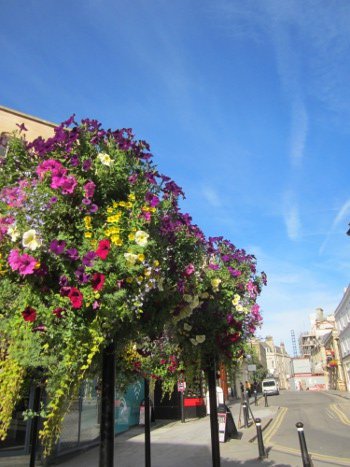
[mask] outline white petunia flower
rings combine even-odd
[[[149,235],[149,234],[143,231],[137,231],[135,234],[135,241],[139,246],[144,247],[147,243]]]
[[[136,262],[138,258],[138,255],[130,253],[124,253],[124,256],[126,260],[129,264],[130,265],[134,265]]]
[[[15,242],[20,235],[20,234],[15,225],[9,225],[7,230],[7,234],[10,236],[12,241]]]
[[[22,244],[24,248],[28,248],[33,251],[35,250],[42,245],[42,243],[41,239],[37,237],[36,230],[32,229],[24,233],[22,239]]]
[[[206,339],[206,336],[204,335],[196,335],[196,340],[199,344],[203,343]]]
[[[192,326],[187,323],[184,323],[184,327],[185,331],[190,331],[192,328]]]
[[[99,153],[97,157],[103,165],[105,165],[110,167],[112,165],[113,161],[109,155],[105,153]]]

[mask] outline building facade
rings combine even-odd
[[[267,370],[269,375],[277,380],[279,384],[279,389],[289,389],[290,387],[289,381],[291,374],[291,358],[285,349],[284,343],[281,343],[280,346],[275,346],[274,341],[272,336],[267,336],[264,345],[266,353],[266,358]]]
[[[347,391],[350,391],[350,287],[347,287],[341,300],[339,304],[334,313],[335,317],[336,324],[338,331],[338,335],[337,346],[339,354],[339,371],[342,377],[344,378]]]

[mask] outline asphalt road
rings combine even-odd
[[[304,433],[307,449],[312,458],[327,461],[332,464],[341,459],[346,459],[350,461],[350,400],[342,397],[325,392],[299,391],[295,392],[281,392],[279,396],[269,396],[269,402],[280,407],[279,413],[273,424],[264,434],[264,443],[284,452],[300,451],[300,443],[299,436],[296,426],[297,421],[304,424]]]

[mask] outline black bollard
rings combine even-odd
[[[247,402],[245,399],[242,405],[243,411],[244,423],[244,427],[247,428],[249,427],[249,415]]]
[[[312,467],[312,463],[309,455],[307,449],[304,432],[303,425],[303,423],[299,422],[296,425],[298,432],[300,445],[302,457],[303,465],[303,467]]]
[[[258,404],[257,399],[257,392],[255,389],[254,392],[255,406],[259,405]]]
[[[262,433],[261,424],[261,420],[260,418],[256,418],[255,421],[257,432],[257,436],[259,452],[259,458],[262,459],[268,457],[264,447]]]
[[[150,467],[151,465],[151,449],[150,426],[150,410],[149,387],[149,381],[146,377],[144,380],[144,385],[145,407],[145,467]]]
[[[265,407],[266,407],[270,406],[268,404],[267,393],[265,390],[264,394],[265,402]]]

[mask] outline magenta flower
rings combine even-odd
[[[186,266],[185,271],[187,276],[189,276],[195,272],[195,267],[191,262],[190,264]]]
[[[85,184],[84,189],[86,197],[87,198],[92,198],[95,192],[96,186],[94,182],[90,181],[89,181]]]
[[[96,255],[100,257],[100,258],[104,260],[107,258],[110,248],[110,241],[108,240],[101,240],[99,243],[98,249],[96,251]]]
[[[71,176],[67,177],[63,177],[63,181],[61,185],[62,193],[63,194],[72,194],[77,184],[77,182],[74,176]]]
[[[20,255],[17,249],[13,250],[12,249],[8,257],[8,262],[10,266],[14,271],[19,269],[20,261]]]
[[[42,178],[44,173],[48,172],[49,171],[53,172],[59,170],[62,166],[62,164],[58,161],[51,159],[49,159],[39,164],[36,173]]]
[[[83,294],[77,289],[75,287],[71,287],[69,292],[68,295],[69,298],[72,304],[73,308],[80,308],[82,305],[83,298]]]
[[[33,257],[29,255],[25,254],[24,254],[20,257],[20,261],[18,269],[20,274],[23,275],[29,275],[34,273],[35,267],[37,263],[37,260]]]
[[[26,254],[20,255],[18,250],[12,250],[9,255],[8,261],[13,271],[18,270],[21,275],[26,275],[33,274],[37,263],[37,260],[31,256]]]
[[[229,266],[228,265],[228,269],[230,273],[233,277],[237,277],[241,275],[243,273],[239,270],[236,270]]]

